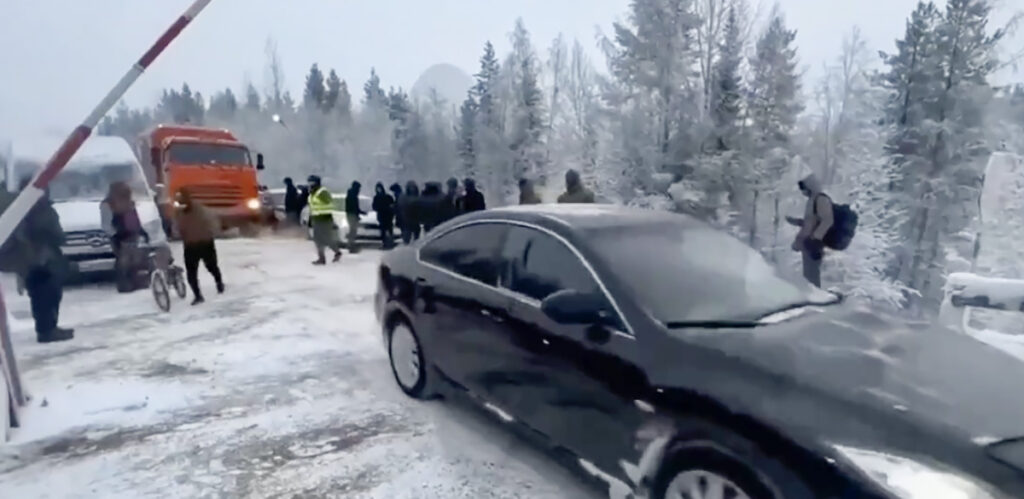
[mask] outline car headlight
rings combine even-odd
[[[998,499],[998,497],[974,480],[951,471],[939,469],[912,459],[881,452],[837,445],[832,446],[850,463],[863,472],[873,481],[901,499]]]
[[[261,203],[259,199],[255,198],[251,198],[246,201],[246,207],[252,210],[257,210],[261,208]]]

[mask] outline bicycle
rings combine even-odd
[[[169,248],[164,245],[155,250],[151,262],[150,286],[155,300],[159,308],[165,312],[169,312],[171,307],[170,289],[174,290],[180,299],[184,299],[187,295],[186,281],[183,268],[175,264]]]

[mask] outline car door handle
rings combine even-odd
[[[500,323],[504,322],[504,318],[501,314],[497,313],[485,308],[483,308],[479,311],[481,315],[489,318],[494,321]]]

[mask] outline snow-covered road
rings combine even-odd
[[[51,345],[36,345],[27,315],[28,303],[4,282],[16,319],[15,345],[31,401],[10,445],[0,444],[0,496],[14,498],[75,497],[279,497],[454,498],[589,498],[600,494],[493,420],[460,403],[420,403],[404,398],[393,382],[371,308],[377,251],[345,256],[342,263],[324,268],[311,267],[312,249],[307,241],[280,239],[219,241],[228,292],[217,297],[205,272],[208,303],[194,308],[176,298],[171,313],[159,313],[148,290],[121,296],[108,286],[87,286],[66,293],[61,324],[77,328],[74,341]]]

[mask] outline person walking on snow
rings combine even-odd
[[[519,188],[520,192],[519,199],[519,204],[524,205],[541,204],[542,201],[535,191],[533,182],[525,177],[519,180]]]
[[[419,238],[421,229],[419,190],[418,185],[413,181],[408,181],[406,185],[405,191],[398,200],[398,213],[401,220],[400,228],[403,241],[406,245]]]
[[[44,194],[29,211],[0,250],[0,270],[15,273],[28,294],[38,342],[46,343],[70,340],[74,337],[74,330],[57,326],[63,293],[62,285],[68,270],[68,264],[61,251],[65,236],[57,213],[50,201],[48,191]],[[8,194],[0,189],[0,214],[15,200],[17,194]],[[22,185],[23,190],[31,181],[27,178]]]
[[[829,196],[824,193],[819,180],[813,173],[798,182],[798,187],[803,195],[807,197],[805,205],[804,215],[802,219],[787,217],[787,222],[800,227],[791,247],[795,251],[800,251],[802,255],[803,275],[809,282],[820,288],[821,284],[821,268],[823,261],[825,244],[824,239],[834,222],[833,211],[833,204]]]
[[[333,262],[338,262],[342,256],[333,216],[334,203],[331,193],[323,187],[319,176],[315,175],[308,176],[309,192],[308,204],[309,208],[309,223],[312,230],[318,258],[313,265],[326,265],[325,248],[330,247],[334,253]]]
[[[101,224],[109,238],[115,257],[116,286],[118,291],[124,293],[131,292],[144,286],[138,280],[139,270],[145,267],[145,253],[138,246],[140,239],[148,243],[150,237],[141,224],[131,189],[126,182],[118,181],[110,184],[106,198],[100,203]]]
[[[459,202],[460,195],[459,192],[459,183],[457,179],[453,177],[447,180],[446,185],[446,189],[443,201],[443,217],[440,222],[445,222],[454,218],[461,214]]]
[[[590,190],[583,186],[579,173],[573,169],[569,169],[565,175],[565,179],[566,191],[558,197],[557,202],[566,204],[579,203],[595,203],[594,194]]]
[[[461,199],[462,212],[469,213],[476,211],[482,211],[486,209],[486,205],[484,195],[477,189],[474,178],[466,178],[464,181],[465,192]]]
[[[345,203],[345,210],[348,227],[347,236],[347,245],[350,253],[354,253],[358,252],[357,239],[360,222],[360,216],[366,214],[361,208],[359,197],[361,186],[359,181],[353,181],[346,194]]]
[[[294,184],[292,178],[287,177],[283,180],[286,187],[284,202],[284,207],[287,219],[290,225],[298,226],[300,222],[301,205],[300,200],[300,195],[298,190]]]
[[[445,205],[446,198],[439,182],[427,182],[420,196],[419,203],[419,218],[422,224],[423,232],[426,233],[445,221],[448,209]]]
[[[382,183],[378,182],[375,186],[375,194],[372,203],[372,208],[376,215],[381,235],[382,243],[384,248],[389,250],[393,245],[393,226],[395,207],[395,201],[393,197],[387,193]]]
[[[194,299],[192,305],[200,304],[205,301],[198,282],[198,268],[201,261],[214,279],[218,294],[223,293],[225,289],[218,263],[215,241],[216,233],[220,223],[213,214],[200,203],[193,199],[187,187],[178,192],[178,202],[179,206],[176,216],[176,224],[183,243],[186,278],[193,292]]]

